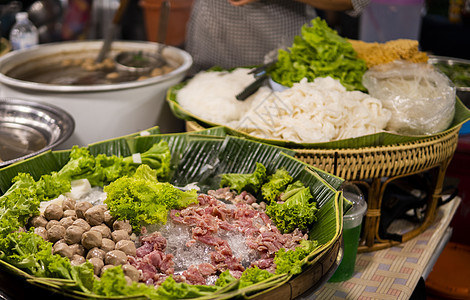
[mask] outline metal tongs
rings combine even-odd
[[[242,101],[246,100],[246,99],[257,91],[268,77],[267,70],[278,61],[276,60],[275,60],[268,63],[262,65],[258,67],[252,69],[248,74],[253,74],[253,75],[255,79],[256,80],[246,87],[243,91],[236,95],[236,99]]]

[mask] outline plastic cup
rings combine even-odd
[[[353,276],[360,236],[363,216],[364,216],[367,210],[367,204],[360,190],[356,185],[348,183],[343,186],[343,196],[354,204],[343,217],[343,257],[337,269],[330,279],[329,282],[339,282],[347,280]]]

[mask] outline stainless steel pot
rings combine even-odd
[[[67,142],[60,146],[65,149],[75,145],[83,146],[95,142],[137,132],[158,125],[172,132],[172,127],[179,128],[174,122],[178,119],[163,109],[167,89],[181,81],[192,64],[192,57],[186,52],[178,48],[169,46],[165,47],[163,54],[180,65],[169,73],[143,80],[111,84],[91,85],[81,86],[45,84],[19,80],[7,75],[10,71],[20,67],[32,70],[53,60],[61,60],[65,54],[71,54],[75,57],[88,56],[96,58],[103,41],[75,41],[43,44],[28,49],[10,52],[0,58],[0,96],[44,102],[55,105],[70,113],[75,120],[75,132]],[[109,54],[112,56],[121,51],[143,51],[154,52],[158,45],[152,42],[130,41],[115,41]]]

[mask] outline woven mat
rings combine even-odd
[[[397,246],[373,252],[361,253],[357,255],[355,270],[353,277],[347,281],[339,283],[327,283],[307,299],[352,299],[363,300],[380,299],[384,300],[391,299],[408,299],[411,295],[445,232],[449,225],[461,200],[457,198],[439,208],[435,221],[429,228],[417,237]],[[398,223],[393,225],[398,233],[400,225],[404,227],[408,225]]]

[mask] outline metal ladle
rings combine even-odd
[[[166,59],[162,53],[164,48],[166,47],[165,42],[167,31],[170,8],[170,2],[167,0],[162,2],[157,37],[158,47],[156,53],[145,53],[141,51],[124,51],[115,56],[116,69],[119,71],[143,74],[148,73],[152,70],[168,64]]]
[[[131,0],[121,0],[118,8],[114,15],[111,25],[110,29],[105,37],[103,44],[98,55],[98,56],[95,61],[98,63],[102,62],[106,55],[109,51],[110,50],[112,41],[117,30],[121,22],[122,17],[130,1]]]

